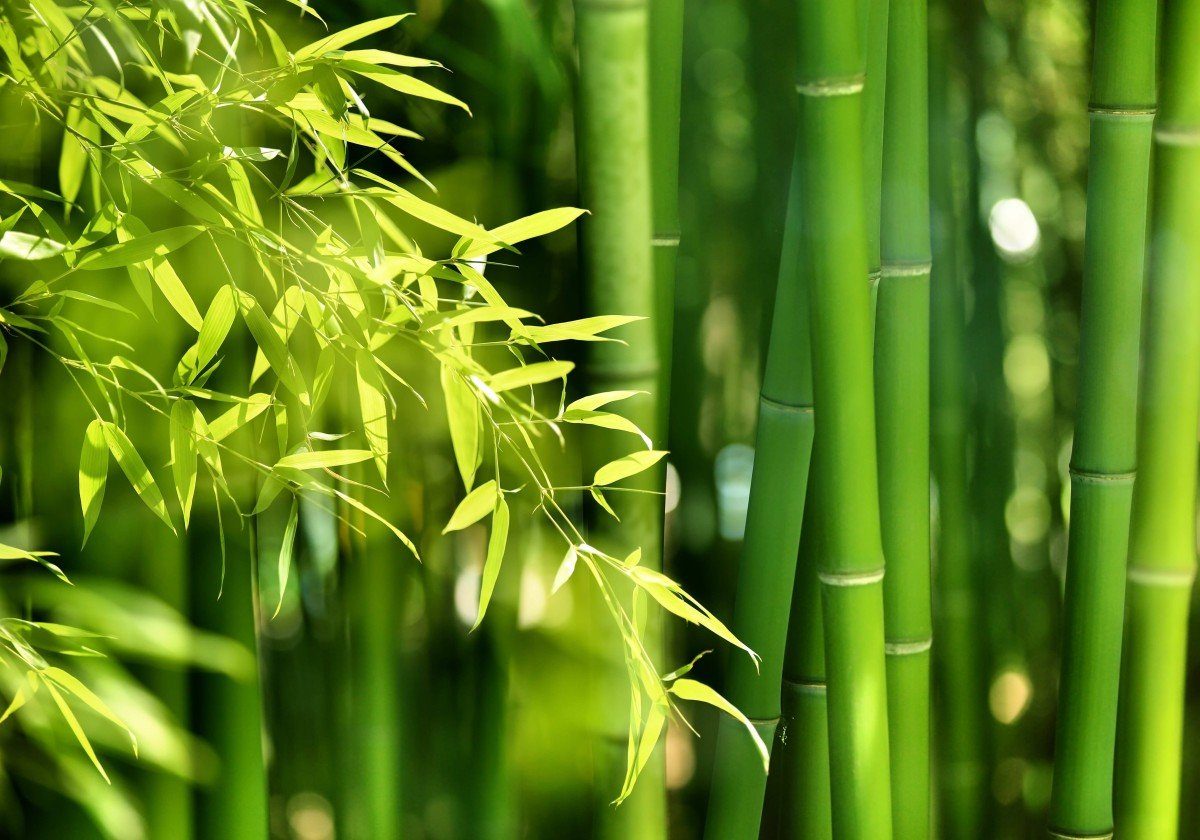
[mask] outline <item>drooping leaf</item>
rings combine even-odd
[[[387,482],[388,437],[388,419],[387,402],[385,398],[385,387],[373,354],[367,350],[359,350],[356,356],[356,366],[358,399],[364,434],[370,450],[373,454],[381,479]]]
[[[302,378],[298,372],[283,340],[279,335],[254,297],[242,291],[239,296],[239,306],[246,324],[272,370],[287,389],[300,398],[302,403],[308,402],[307,392]]]
[[[121,428],[113,423],[105,421],[103,425],[104,436],[110,452],[126,476],[137,495],[173,532],[175,529],[166,509],[163,496],[155,480],[132,442]]]
[[[578,559],[578,551],[575,545],[571,545],[568,550],[555,575],[551,590],[552,595],[558,592],[570,579],[573,576]]]
[[[228,334],[237,313],[237,304],[232,286],[224,285],[215,294],[203,319],[196,344],[197,350],[196,371],[203,370],[216,355]]]
[[[769,752],[765,743],[756,728],[746,716],[735,706],[713,689],[703,683],[687,678],[675,679],[668,690],[681,699],[705,703],[714,707],[733,717],[745,727],[750,735],[762,761],[764,772],[769,768]]]
[[[283,606],[290,569],[293,561],[295,537],[297,532],[299,508],[297,498],[293,497],[292,504],[280,547],[280,551],[278,559],[278,570],[279,600],[273,618],[278,616]]]
[[[483,620],[494,591],[502,565],[507,542],[510,520],[510,510],[502,495],[498,501],[492,517],[492,524],[482,576],[478,611],[472,630],[476,629]]]
[[[444,363],[441,367],[441,381],[452,444],[459,471],[466,489],[472,488],[476,471],[481,459],[480,436],[481,412],[478,400],[472,392],[470,387],[459,374]]]
[[[105,437],[103,421],[97,419],[92,421],[86,429],[81,453],[79,471],[79,490],[84,522],[84,534],[83,541],[85,545],[97,520],[104,496],[106,485],[109,455]]]
[[[189,526],[191,509],[197,480],[198,450],[194,432],[195,422],[192,416],[196,410],[192,404],[185,400],[177,400],[172,406],[170,417],[170,446],[172,461],[172,470],[185,528]]]

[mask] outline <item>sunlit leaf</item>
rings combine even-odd
[[[84,535],[83,540],[85,544],[96,522],[102,505],[106,485],[109,456],[104,431],[104,422],[98,419],[91,421],[86,430],[80,460],[78,483],[84,522]]]
[[[664,457],[668,452],[661,450],[651,450],[647,451],[638,451],[622,457],[606,464],[597,470],[593,479],[593,484],[600,486],[606,486],[637,474],[651,467]]]
[[[293,498],[292,504],[281,542],[278,560],[278,574],[279,600],[272,618],[278,616],[283,606],[290,569],[293,562],[294,547],[299,515],[298,499]]]
[[[497,502],[492,518],[492,524],[482,576],[478,610],[472,630],[476,629],[482,622],[491,600],[502,565],[509,531],[510,516],[509,507],[502,495]]]
[[[388,435],[388,415],[384,384],[374,357],[369,351],[359,350],[356,356],[356,366],[358,399],[364,435],[375,460],[381,479],[387,481]]]
[[[497,502],[500,497],[498,485],[495,480],[490,480],[473,489],[459,504],[442,532],[443,534],[463,529],[477,522],[496,508]]]
[[[488,380],[488,385],[493,391],[498,393],[520,387],[533,385],[564,378],[574,367],[573,362],[553,360],[535,363],[498,372]]]
[[[191,403],[184,400],[177,400],[172,407],[170,417],[170,446],[172,461],[172,470],[185,528],[189,526],[191,509],[196,485],[198,456],[194,427],[193,413],[195,409]]]
[[[104,436],[110,452],[126,476],[137,495],[173,532],[174,526],[167,512],[162,494],[152,475],[132,442],[120,427],[110,422],[103,422]]]

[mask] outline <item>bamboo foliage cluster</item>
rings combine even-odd
[[[241,2],[61,6],[49,0],[27,0],[0,17],[1,91],[62,139],[57,192],[6,179],[0,253],[29,277],[27,289],[0,309],[5,341],[20,340],[46,353],[68,373],[95,418],[85,431],[78,475],[85,539],[98,520],[114,461],[140,500],[171,532],[188,525],[197,493],[207,491],[235,527],[264,513],[281,498],[288,509],[277,563],[280,604],[292,570],[301,503],[330,511],[353,532],[364,517],[382,525],[415,556],[416,544],[381,512],[398,400],[427,400],[385,361],[385,353],[400,346],[440,370],[441,392],[464,496],[445,525],[444,534],[491,520],[476,625],[484,618],[506,553],[513,498],[524,488],[568,551],[556,585],[563,586],[579,565],[594,582],[623,641],[635,704],[648,700],[651,718],[633,732],[623,796],[627,796],[679,698],[736,710],[681,669],[664,677],[616,590],[621,586],[744,649],[724,625],[670,578],[639,560],[643,548],[633,544],[618,556],[588,544],[561,499],[578,488],[556,487],[542,463],[544,447],[567,426],[598,429],[637,448],[614,444],[584,486],[598,499],[624,490],[661,459],[644,430],[611,407],[636,396],[636,388],[612,388],[567,402],[561,385],[574,366],[546,352],[556,342],[612,343],[606,331],[644,322],[641,315],[602,315],[546,325],[531,312],[509,306],[485,274],[486,264],[526,240],[570,226],[583,212],[570,208],[546,211],[490,229],[442,209],[380,174],[386,165],[429,185],[400,148],[417,133],[371,114],[366,103],[371,86],[465,110],[466,105],[418,76],[437,62],[356,44],[397,26],[406,14],[361,23],[292,50],[255,9]],[[193,334],[168,383],[134,361],[138,350],[83,327],[74,314],[96,307],[130,319],[144,316],[105,298],[103,285],[128,279],[147,311],[182,320]],[[111,718],[99,698],[63,670],[41,665],[33,645],[84,646],[67,631],[25,623],[5,633],[30,688],[12,685],[11,714],[43,685],[102,774],[104,770],[62,696],[64,691]],[[165,490],[131,435],[132,414],[151,419],[169,442],[173,491]],[[224,393],[209,384],[243,328],[255,348],[246,393]],[[330,428],[326,404],[335,381],[352,383],[359,415],[343,428]],[[449,254],[425,256],[405,229],[411,219],[458,238]],[[202,258],[212,274],[198,279],[184,270],[182,254]],[[248,124],[267,146],[242,146],[230,141]],[[57,571],[44,552],[4,550]],[[257,489],[249,503],[240,497],[246,475]],[[359,463],[379,476],[350,479]],[[136,62],[143,78],[125,76],[125,62]],[[153,221],[170,215],[182,223],[157,228]],[[301,13],[320,20],[308,3],[294,2]]]

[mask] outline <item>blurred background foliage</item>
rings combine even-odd
[[[0,411],[5,527],[59,553],[78,586],[69,590],[17,566],[0,570],[14,608],[106,634],[109,658],[85,662],[90,678],[123,686],[119,712],[139,735],[143,761],[134,764],[118,732],[99,740],[115,782],[110,790],[78,755],[69,779],[9,774],[10,755],[44,752],[54,736],[30,726],[0,728],[0,805],[10,833],[32,837],[139,837],[237,837],[265,811],[273,836],[315,840],[337,837],[474,838],[591,836],[591,764],[579,745],[587,628],[571,586],[549,596],[560,548],[525,511],[488,620],[471,634],[486,536],[479,528],[444,537],[437,533],[458,499],[453,454],[430,412],[402,403],[389,512],[421,545],[423,566],[379,532],[352,543],[320,509],[304,510],[296,571],[275,618],[281,511],[228,538],[224,576],[215,512],[198,500],[193,528],[184,542],[153,525],[128,490],[117,492],[83,552],[75,497],[75,452],[88,417],[50,364],[14,347]],[[998,838],[1031,836],[1048,803],[1071,426],[1074,402],[1087,136],[1089,4],[1080,0],[990,0],[955,4],[943,26],[962,54],[944,69],[961,169],[976,169],[978,189],[956,212],[979,215],[981,236],[970,242],[964,348],[971,412],[972,521],[985,591],[989,731],[986,776]],[[688,0],[686,7],[680,198],[683,231],[676,296],[667,496],[667,570],[719,616],[729,616],[748,492],[759,379],[780,248],[793,126],[794,13],[788,0]],[[426,139],[406,150],[449,210],[489,225],[550,207],[576,205],[572,7],[569,0],[344,0],[313,4],[335,29],[384,14],[417,13],[379,46],[441,60],[452,72],[438,82],[474,112],[372,92],[371,113],[409,125]],[[496,277],[509,302],[557,321],[583,314],[575,235],[567,230],[524,248],[519,281]],[[698,740],[672,727],[666,742],[671,835],[696,838],[703,815],[715,717],[697,710]],[[34,184],[52,172],[33,133],[6,114],[0,171]],[[274,26],[308,41],[317,28],[286,7],[268,6]],[[674,624],[671,661],[711,644],[700,632]],[[162,317],[153,328],[168,366],[185,346]],[[724,652],[698,664],[700,677],[720,686]],[[267,757],[268,791],[253,784],[260,747]],[[1199,750],[1190,750],[1183,785],[1195,787]],[[1185,835],[1200,828],[1195,801],[1186,800]],[[420,238],[434,250],[451,244],[430,228]],[[167,459],[166,440],[146,460],[159,467]],[[254,663],[261,665],[262,733]],[[1188,737],[1200,738],[1194,705]]]

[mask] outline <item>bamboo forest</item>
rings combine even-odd
[[[18,840],[978,840],[1169,840],[1200,837],[1200,645],[1193,644],[1200,422],[1200,0],[0,0],[0,837]]]

